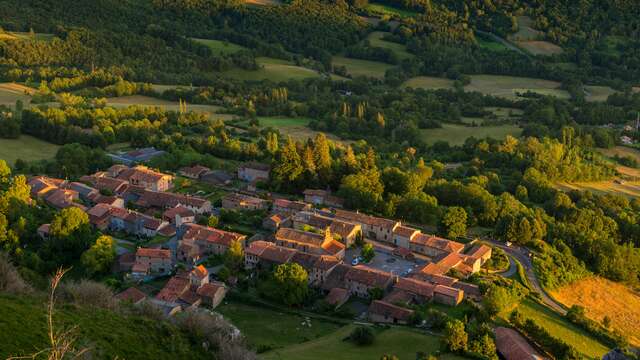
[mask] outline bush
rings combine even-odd
[[[181,329],[200,341],[207,348],[219,349],[218,353],[221,359],[230,360],[256,360],[255,354],[247,349],[242,338],[236,328],[225,320],[222,316],[200,311],[187,311],[175,317],[176,325]]]
[[[371,345],[375,341],[375,336],[373,332],[369,327],[359,326],[352,331],[349,337],[349,340],[353,341],[356,345],[361,346]]]
[[[110,288],[103,284],[97,282],[86,280],[82,280],[78,282],[65,283],[62,287],[62,295],[65,300],[77,306],[84,306],[108,309],[112,309],[116,307],[117,302],[114,298],[114,293]]]
[[[8,256],[4,253],[0,253],[0,292],[3,292],[15,295],[23,294],[31,292],[32,290],[31,286],[26,283],[10,261]]]

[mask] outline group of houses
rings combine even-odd
[[[127,301],[137,304],[146,301],[164,311],[166,315],[170,316],[182,311],[196,308],[200,306],[205,306],[211,308],[215,308],[223,301],[228,289],[224,283],[210,280],[209,272],[202,264],[194,267],[189,271],[182,271],[172,277],[168,281],[156,296],[152,298],[148,298],[146,294],[135,287],[131,287],[124,291],[116,295],[116,298],[123,301]]]

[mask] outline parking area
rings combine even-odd
[[[426,264],[427,261],[418,259],[414,261],[409,261],[393,255],[389,249],[377,246],[373,246],[376,254],[370,263],[364,264],[365,265],[372,268],[388,272],[392,274],[404,277],[409,275],[412,271],[417,271],[418,268]],[[360,254],[360,249],[347,249],[345,259],[345,263],[351,264],[351,261]]]

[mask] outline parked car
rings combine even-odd
[[[352,266],[357,266],[360,262],[360,261],[359,257],[357,257],[353,259],[351,263]]]

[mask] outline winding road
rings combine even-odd
[[[567,312],[566,308],[549,296],[547,292],[543,289],[535,274],[532,262],[530,257],[532,253],[526,248],[513,245],[510,247],[500,242],[493,240],[486,240],[494,246],[502,249],[509,255],[510,261],[510,269],[500,275],[509,276],[514,274],[518,270],[513,258],[522,264],[522,265],[529,283],[534,291],[539,293],[543,302],[549,307],[564,316]]]

